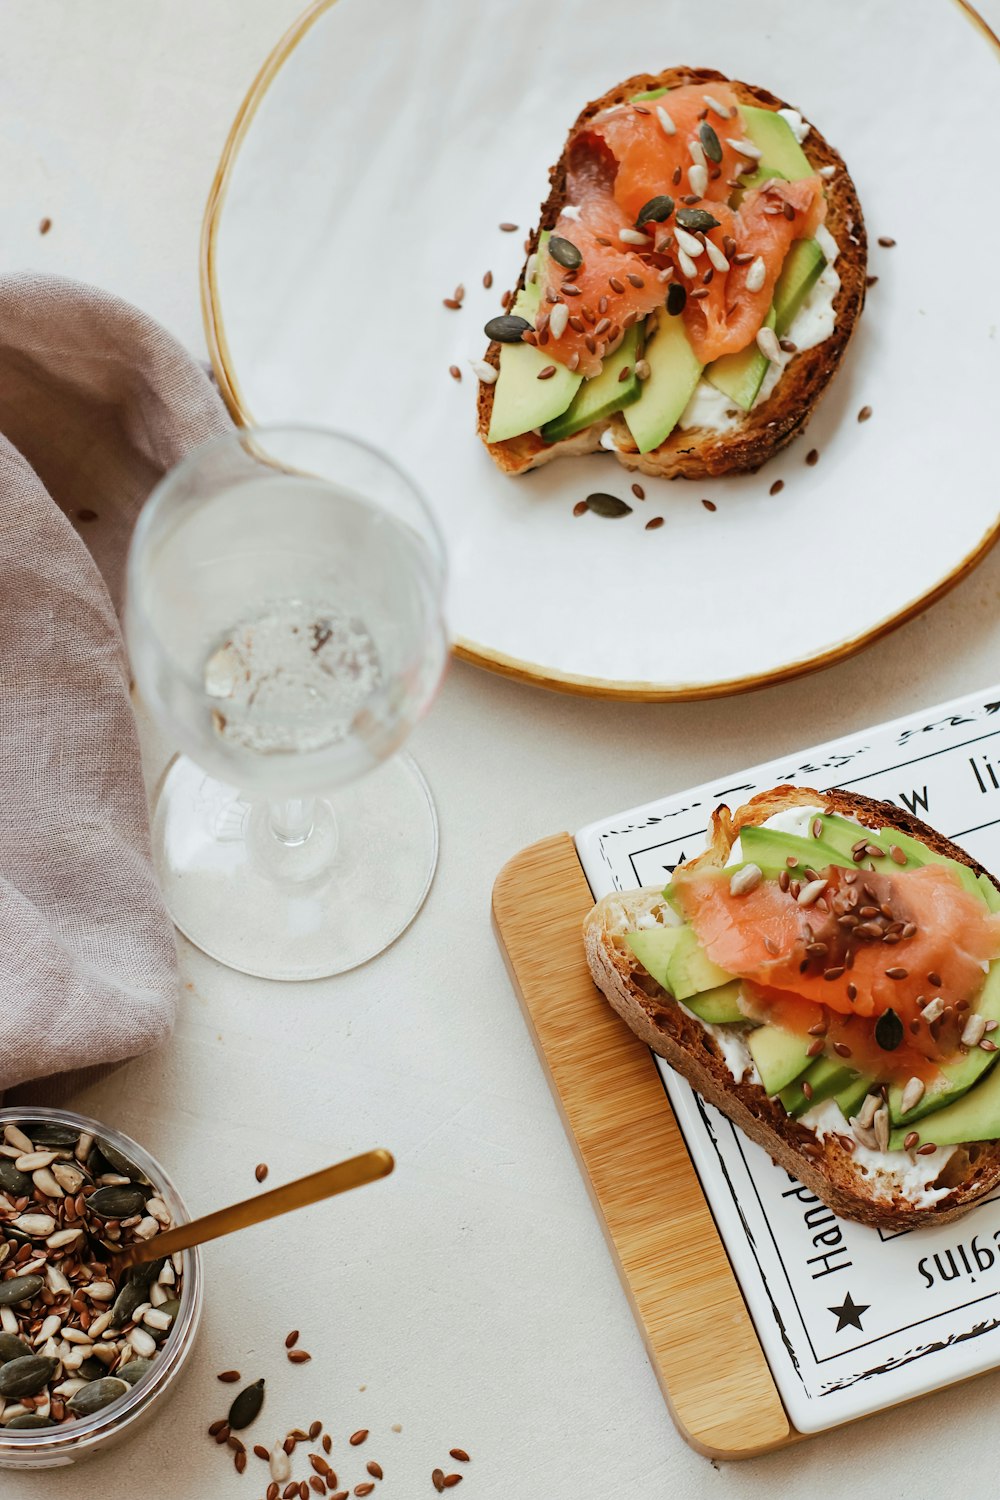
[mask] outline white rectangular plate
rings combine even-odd
[[[741,1286],[788,1414],[802,1433],[822,1430],[989,1369],[1000,1362],[1000,1192],[953,1225],[891,1235],[838,1218],[657,1058],[666,1088]],[[1000,871],[1000,686],[891,723],[756,767],[593,823],[576,835],[577,851],[595,896],[667,881],[674,866],[702,850],[709,813],[722,801],[734,808],[759,791],[784,783],[849,789],[908,808],[960,844],[991,870]]]

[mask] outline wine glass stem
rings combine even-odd
[[[298,846],[305,842],[313,831],[316,801],[315,797],[302,797],[268,801],[268,821],[271,832],[278,841],[288,847]]]

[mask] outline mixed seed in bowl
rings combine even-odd
[[[136,1242],[149,1240],[172,1224],[170,1210],[145,1173],[109,1140],[55,1119],[4,1125],[0,1154],[0,1427],[10,1431],[55,1427],[89,1417],[128,1394],[149,1372],[181,1306],[183,1257],[179,1255],[142,1264],[114,1277],[113,1258]]]

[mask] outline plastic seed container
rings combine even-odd
[[[146,1376],[117,1401],[88,1417],[74,1418],[48,1428],[9,1430],[0,1423],[0,1469],[36,1470],[70,1465],[105,1451],[133,1435],[155,1411],[159,1413],[176,1387],[194,1346],[202,1315],[202,1269],[198,1249],[183,1251],[182,1288],[179,1311]],[[142,1169],[168,1208],[175,1224],[186,1221],[190,1217],[173,1183],[156,1160],[136,1142],[121,1132],[74,1111],[28,1107],[0,1109],[0,1138],[4,1125],[13,1124],[24,1128],[25,1122],[58,1122],[108,1141]]]

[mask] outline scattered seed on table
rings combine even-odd
[[[454,364],[449,366],[449,373],[455,381],[460,382],[462,378],[461,368]]]
[[[889,236],[880,236],[878,239],[878,244],[884,248],[893,248],[896,244],[896,240]]]
[[[308,1432],[308,1440],[315,1442],[322,1430],[322,1424],[319,1420],[315,1420],[310,1425]]]
[[[805,461],[808,466],[815,466],[819,459],[819,451],[814,448],[807,453]]]
[[[664,524],[664,517],[652,517],[645,525],[644,529],[648,531],[661,528]]]
[[[469,1463],[471,1461],[469,1455],[464,1449],[455,1447],[449,1450],[449,1456],[458,1461]]]
[[[573,508],[572,514],[577,517],[586,513],[589,508],[586,500],[581,500],[576,503]]]
[[[871,418],[873,409],[869,404],[861,408],[857,415],[857,421],[860,423],[865,422]]]
[[[501,306],[505,311],[509,306],[513,297],[509,290],[503,293],[501,297]]]
[[[634,496],[641,501],[645,499],[645,492],[642,486],[637,483],[632,483],[631,489]]]
[[[369,1495],[374,1491],[375,1487],[374,1483],[370,1481],[366,1481],[355,1486],[353,1493],[356,1497],[361,1497]]]
[[[245,1471],[247,1464],[247,1457],[245,1451],[236,1451],[234,1454],[234,1466],[237,1472],[241,1474]]]
[[[350,1436],[349,1440],[350,1446],[357,1446],[363,1443],[369,1434],[369,1429],[361,1429],[356,1431]]]
[[[220,1445],[227,1443],[229,1435],[229,1426],[227,1422],[223,1422],[216,1434],[215,1439],[216,1443]]]
[[[444,1488],[449,1488],[453,1487],[462,1481],[463,1476],[457,1472],[444,1476],[443,1481]]]
[[[431,1478],[435,1489],[438,1493],[442,1493],[444,1489],[444,1472],[439,1468],[435,1468],[432,1472]]]
[[[264,1461],[269,1461],[270,1457],[269,1450],[261,1444],[254,1444],[253,1451],[256,1457]]]
[[[251,1424],[260,1413],[264,1401],[265,1391],[265,1379],[261,1378],[242,1390],[233,1401],[228,1416],[230,1430],[242,1430]]]
[[[214,1438],[222,1429],[226,1424],[224,1419],[217,1419],[208,1427],[208,1435]]]
[[[320,1495],[326,1495],[327,1491],[324,1480],[317,1475],[314,1475],[309,1478],[309,1483],[314,1492]]]
[[[231,1432],[230,1432],[227,1438],[227,1444],[234,1452],[245,1452],[245,1446],[242,1441]]]
[[[458,284],[453,293],[454,299],[460,303],[464,300],[465,292],[465,288],[463,284]]]
[[[293,1500],[293,1498],[298,1496],[299,1490],[298,1481],[291,1481],[285,1488],[282,1494],[282,1500]]]
[[[294,1451],[297,1444],[297,1440],[293,1435],[289,1434],[285,1439],[282,1445],[285,1453],[290,1456]]]
[[[302,1349],[294,1348],[287,1352],[287,1359],[294,1364],[299,1364],[307,1362],[311,1360],[311,1354]]]
[[[367,1472],[374,1478],[380,1480],[383,1478],[383,1471],[381,1465],[374,1461],[369,1461],[366,1466]]]
[[[702,498],[701,503],[705,509],[711,512],[715,512],[717,509],[716,503],[708,499]]]
[[[493,281],[492,271],[488,270],[483,274],[482,283],[484,288],[488,289],[492,287]]]
[[[240,1372],[234,1369],[221,1372],[217,1377],[220,1382],[227,1383],[237,1383],[240,1379]]]
[[[456,299],[452,297],[442,299],[443,306],[451,310],[456,310],[460,309],[462,304]]]
[[[879,277],[876,275],[870,275],[866,277],[866,288],[870,288],[878,283]]]
[[[517,231],[518,225],[515,223],[504,221],[499,224],[499,228],[501,231],[510,233]]]
[[[784,480],[778,479],[773,482],[769,489],[769,495],[774,496],[781,492],[784,487]]]
[[[323,1435],[322,1441],[322,1445],[325,1453],[328,1454],[332,1451],[332,1437],[328,1433]]]
[[[349,1490],[340,1490],[330,1495],[329,1500],[348,1500],[349,1494]]]
[[[296,1329],[291,1331],[286,1335],[285,1342],[286,1349],[290,1349],[294,1347],[299,1338],[299,1330]]]
[[[269,1170],[267,1163],[261,1162],[255,1167],[255,1177],[257,1182],[261,1183],[267,1178]]]
[[[280,1492],[280,1487],[273,1479],[269,1484],[266,1493],[265,1500],[279,1500]]]
[[[319,1455],[315,1454],[309,1454],[309,1461],[316,1473],[324,1476],[329,1472],[330,1467],[326,1460]]]
[[[39,235],[46,235],[50,230],[52,226],[52,220],[48,217],[43,217],[39,224]]]

